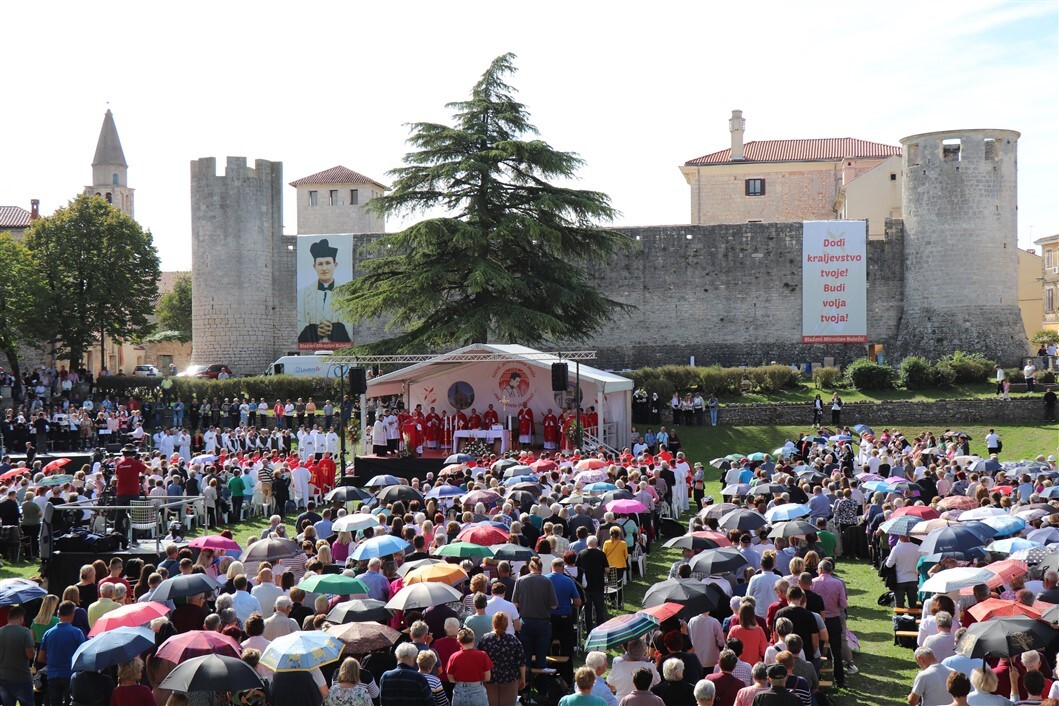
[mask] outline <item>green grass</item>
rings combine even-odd
[[[945,389],[913,390],[901,389],[863,392],[851,389],[836,390],[845,403],[858,402],[906,401],[923,402],[952,399],[995,399],[995,383],[956,385]],[[722,405],[730,405],[764,403],[810,403],[818,393],[826,402],[834,390],[821,390],[810,384],[769,394],[748,394],[737,397],[721,399]],[[1042,396],[1043,392],[1031,393],[1014,393],[1010,394],[1013,399]]]

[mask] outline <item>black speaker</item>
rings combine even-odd
[[[366,370],[363,368],[355,368],[350,369],[348,374],[349,378],[350,394],[358,396],[367,392],[367,385]]]
[[[567,363],[563,362],[561,363],[553,363],[551,367],[552,389],[553,392],[565,392],[568,387],[569,372]]]

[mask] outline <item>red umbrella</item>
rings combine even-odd
[[[476,544],[480,546],[487,546],[495,544],[501,544],[507,542],[509,538],[509,532],[496,526],[488,525],[473,525],[465,528],[457,535],[456,540]]]
[[[721,547],[732,545],[730,541],[724,533],[712,531],[698,531],[690,533],[693,537],[703,537],[712,540],[717,543]]]
[[[218,535],[212,535],[194,538],[188,544],[189,547],[216,550],[224,552],[231,550],[240,551],[241,547],[235,540]]]
[[[978,621],[982,622],[998,616],[1025,616],[1033,618],[1040,618],[1042,614],[1040,610],[1017,601],[990,598],[971,607],[969,611]]]
[[[235,639],[224,634],[213,631],[195,630],[173,636],[165,641],[159,648],[156,654],[158,658],[167,660],[178,664],[185,660],[196,657],[215,653],[240,658],[242,648]]]
[[[31,471],[27,468],[18,469],[10,470],[0,475],[0,481],[7,481],[12,479],[20,475],[27,474]]]
[[[540,459],[528,465],[536,472],[541,473],[558,469],[558,465],[553,460],[547,459]]]
[[[44,473],[49,473],[57,471],[70,463],[70,458],[61,458],[50,462],[42,468]]]
[[[980,502],[971,497],[959,495],[961,496],[950,496],[941,500],[936,504],[939,511],[958,510],[967,510],[977,508],[981,506]]]
[[[578,462],[576,466],[577,470],[596,470],[609,467],[609,464],[602,460],[597,458],[590,458]]]
[[[1028,574],[1028,565],[1026,562],[1014,559],[1006,559],[1004,560],[992,563],[984,567],[989,571],[997,575],[1002,583],[1009,583],[1015,578]],[[992,582],[989,582],[992,589]]]
[[[896,510],[892,513],[891,518],[895,518],[903,516],[909,516],[918,517],[924,520],[938,519],[941,515],[937,509],[927,506],[904,506]]]
[[[122,606],[101,616],[94,624],[89,634],[92,637],[119,627],[141,627],[153,620],[168,614],[170,608],[159,602],[138,603]]]
[[[682,604],[671,602],[665,602],[659,605],[643,609],[639,612],[653,616],[662,622],[678,614],[684,607]]]

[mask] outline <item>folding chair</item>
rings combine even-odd
[[[144,501],[134,500],[130,503],[132,508],[130,512],[131,518],[131,528],[134,536],[137,531],[148,532],[151,538],[157,538],[159,533],[160,525],[160,515],[152,500]]]
[[[609,601],[616,610],[620,610],[623,602],[623,595],[624,579],[619,577],[617,572],[613,570],[606,575],[604,590],[605,599]]]

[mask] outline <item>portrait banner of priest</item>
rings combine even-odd
[[[352,326],[339,315],[335,308],[335,290],[352,279],[352,237],[340,235],[322,236],[300,236],[297,241],[297,324],[298,330],[297,349],[304,350],[338,349],[353,345],[352,336]]]

